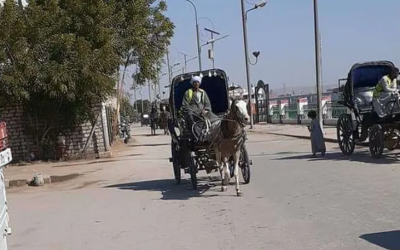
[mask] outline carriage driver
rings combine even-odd
[[[194,115],[198,117],[204,116],[208,118],[212,117],[211,104],[207,92],[200,88],[200,83],[201,85],[202,78],[198,76],[193,76],[191,82],[192,88],[186,91],[182,102],[182,106],[180,112],[181,115],[186,118],[187,128],[191,128],[194,123]]]
[[[378,83],[375,88],[373,92],[373,107],[375,111],[378,115],[379,117],[383,117],[386,115],[388,115],[386,111],[386,105],[391,99],[392,94],[397,93],[398,93],[397,82],[398,72],[399,72],[398,68],[392,67],[388,75],[383,76]]]

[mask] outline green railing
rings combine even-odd
[[[273,112],[272,119],[279,119],[280,117],[280,112],[279,107],[273,107]]]
[[[297,109],[297,104],[293,104],[289,105],[285,107],[286,119],[297,119],[298,114]]]
[[[339,104],[335,102],[329,102],[331,103],[326,103],[327,117],[329,119],[335,119],[339,118],[340,115],[344,113],[347,113],[347,108],[342,105]]]

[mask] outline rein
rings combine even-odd
[[[233,119],[223,118],[221,122],[221,127],[223,126],[225,130],[221,129],[221,133],[223,134],[224,139],[236,140],[240,140],[242,138],[243,134],[243,130],[242,128],[244,127],[241,122],[238,121]],[[237,132],[236,130],[235,133],[228,135],[227,134],[232,131],[231,130],[228,126],[228,122],[236,123],[239,124],[239,129],[236,128]],[[227,132],[224,132],[225,131]]]

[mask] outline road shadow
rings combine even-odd
[[[167,136],[163,134],[165,133],[161,132],[163,133],[155,134],[156,135],[149,134],[145,133],[147,134],[134,134],[135,137],[150,137],[163,136]]]
[[[137,144],[127,146],[129,147],[146,147],[161,146],[167,146],[171,144],[169,143],[153,143],[151,144]]]
[[[324,157],[318,156],[313,158],[311,153],[285,157],[277,158],[273,160],[307,160],[312,162],[319,161],[338,161],[355,162],[359,162],[377,164],[385,164],[400,163],[398,158],[398,154],[391,153],[386,151],[383,154],[380,159],[373,159],[369,152],[365,151],[361,152],[355,152],[349,156],[344,155],[340,152],[327,152]]]
[[[154,180],[145,181],[128,183],[124,183],[113,185],[106,186],[103,188],[117,188],[122,190],[141,191],[151,191],[160,192],[162,196],[160,200],[188,200],[192,198],[206,198],[219,196],[215,194],[206,194],[206,192],[210,190],[210,188],[217,186],[216,182],[220,182],[220,178],[212,177],[198,177],[198,186],[197,190],[193,190],[190,181],[182,180],[180,185],[176,184],[175,180],[168,179]]]
[[[361,235],[360,238],[371,243],[388,250],[400,250],[400,230],[396,230],[398,231],[391,231],[374,233]]]

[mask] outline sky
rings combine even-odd
[[[375,60],[390,60],[399,66],[400,60],[400,16],[398,12],[400,8],[400,0],[318,0],[319,24],[322,43],[322,80],[324,85],[337,84],[338,79],[346,77],[349,69],[355,62]],[[248,39],[248,44],[251,60],[255,61],[250,52],[261,51],[258,62],[255,66],[250,65],[251,82],[256,83],[259,79],[269,84],[271,89],[281,88],[284,83],[287,87],[296,86],[315,86],[315,62],[313,0],[269,0],[266,6],[250,12],[247,19]],[[240,0],[191,0],[197,7],[200,30],[201,44],[205,44],[211,35],[203,29],[208,28],[218,31],[222,35],[230,35],[226,38],[215,42],[215,67],[225,70],[231,82],[246,87],[246,77]],[[185,0],[167,0],[168,10],[166,14],[175,24],[175,34],[169,47],[171,64],[176,63],[184,64],[182,52],[197,57],[197,48],[194,10],[192,5]],[[207,55],[208,46],[204,46],[202,52],[202,62],[203,70],[211,68],[212,64]],[[198,59],[188,62],[188,71],[198,71]],[[247,0],[246,10],[251,8],[259,1],[253,0]],[[161,79],[163,90],[168,83],[168,76],[164,75]],[[147,87],[142,94],[145,99],[148,95]],[[173,70],[180,70],[179,65]],[[167,72],[166,66],[162,72]]]

